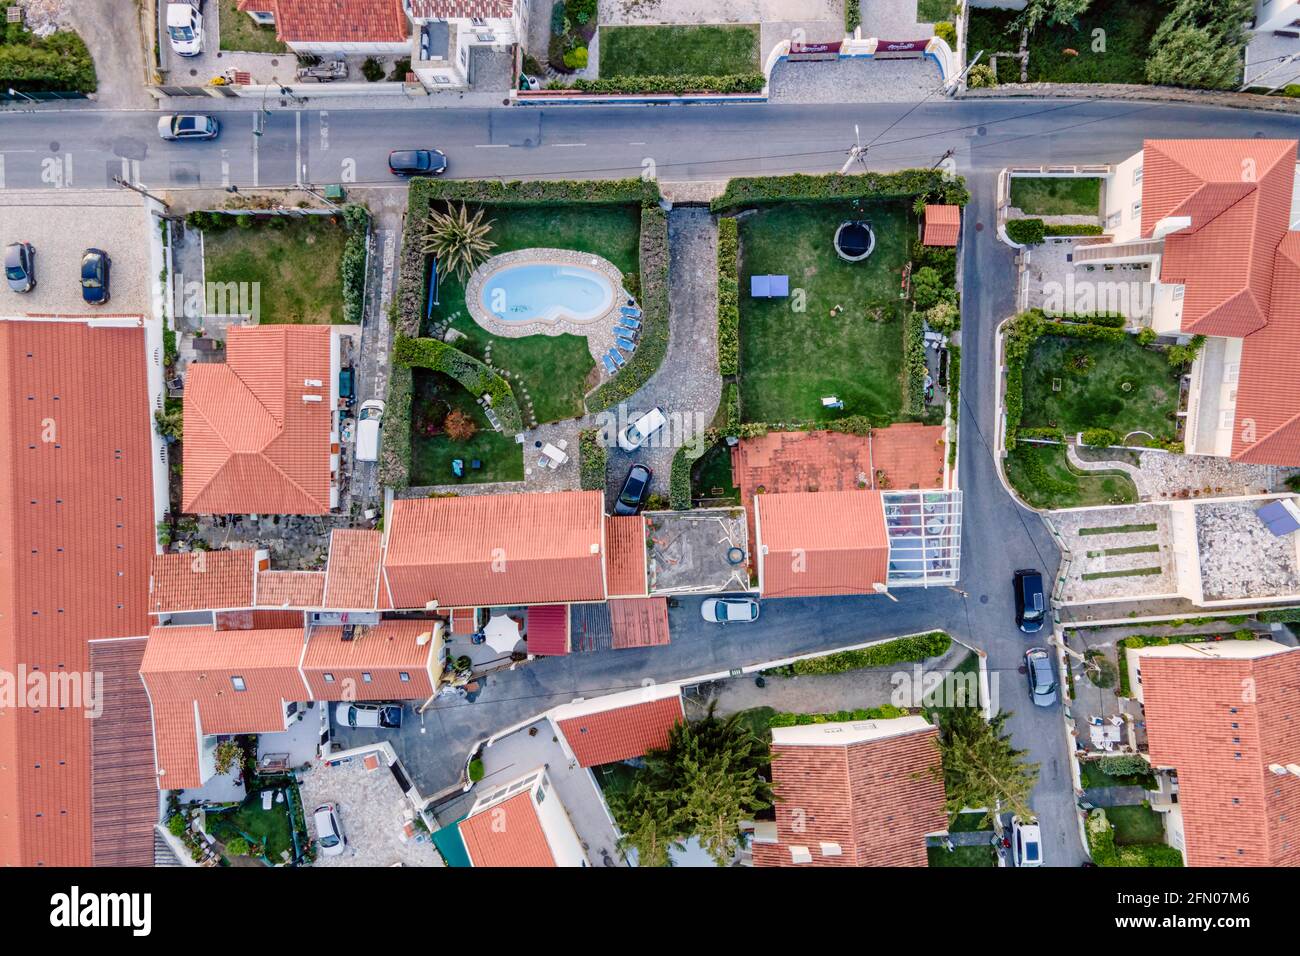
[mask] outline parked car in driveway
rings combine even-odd
[[[317,833],[317,844],[323,856],[338,856],[343,854],[346,846],[346,841],[339,817],[337,804],[328,803],[317,807],[312,815]]]
[[[1025,633],[1036,633],[1042,628],[1047,616],[1048,604],[1044,589],[1042,573],[1034,569],[1021,569],[1014,572],[1013,583],[1016,625]]]
[[[651,468],[637,462],[630,469],[623,483],[614,505],[613,512],[615,516],[629,516],[639,514],[648,495],[652,474]]]
[[[402,722],[402,705],[393,703],[359,703],[341,702],[336,706],[335,717],[339,724],[350,727],[399,729]]]
[[[701,606],[701,613],[704,621],[721,624],[741,622],[745,623],[754,621],[759,617],[760,609],[758,601],[747,598],[725,598],[721,599],[706,599]]]
[[[1057,688],[1051,654],[1045,647],[1033,647],[1026,652],[1025,659],[1031,700],[1036,706],[1049,707],[1057,702]]]
[[[168,141],[181,140],[207,140],[216,138],[220,131],[220,122],[214,117],[202,114],[167,114],[160,117],[158,123],[158,131],[161,138]]]
[[[81,285],[84,302],[94,304],[104,304],[110,300],[110,282],[111,260],[107,253],[100,249],[88,248],[84,252],[81,262]]]
[[[34,267],[34,249],[28,242],[15,242],[6,247],[4,261],[6,279],[9,287],[13,292],[24,293],[32,291],[36,286]]]
[[[377,460],[378,455],[381,424],[386,405],[384,401],[377,399],[370,399],[361,404],[357,417],[355,455],[356,461],[372,462]]]
[[[166,14],[167,33],[172,51],[181,56],[196,56],[202,52],[203,45],[202,41],[203,19],[195,4],[187,1],[167,3]]]
[[[619,447],[628,452],[634,452],[649,438],[667,424],[667,419],[661,407],[654,407],[630,423],[618,433],[618,441]]]
[[[414,150],[397,150],[390,152],[388,160],[389,169],[393,174],[406,176],[437,175],[444,173],[447,167],[447,158],[440,149],[416,149]]]
[[[1017,816],[1012,817],[1012,846],[1015,867],[1039,867],[1043,866],[1040,828],[1036,820],[1023,821]]]

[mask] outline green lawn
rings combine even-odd
[[[259,220],[250,228],[204,229],[206,283],[256,283],[260,324],[341,324],[344,320],[340,263],[347,236],[345,228],[323,216],[309,216],[301,219]],[[234,216],[220,216],[222,220],[235,220]]]
[[[740,493],[733,480],[730,451],[726,444],[721,442],[708,449],[692,468],[692,493],[694,498],[706,498],[715,501],[724,500],[739,504]]]
[[[440,280],[439,305],[434,307],[434,316],[449,319],[452,327],[466,336],[455,347],[483,359],[486,345],[492,343],[492,364],[518,374],[532,401],[534,413],[539,424],[582,415],[583,396],[596,380],[595,366],[584,338],[572,335],[501,338],[491,335],[475,322],[465,307],[463,283],[451,276]],[[489,238],[496,243],[492,255],[532,247],[569,249],[601,255],[626,274],[639,270],[639,207],[628,205],[573,204],[562,206],[489,206],[486,218],[494,222]],[[517,384],[512,381],[522,410],[527,418],[526,402]]]
[[[1115,841],[1117,845],[1160,844],[1165,842],[1161,815],[1144,805],[1110,807],[1106,809],[1107,817],[1115,829]]]
[[[220,50],[227,51],[269,53],[288,53],[287,47],[276,39],[276,31],[274,27],[265,27],[257,25],[247,14],[238,10],[238,0],[220,0]]]
[[[472,396],[454,380],[442,373],[416,367],[413,371],[411,482],[415,486],[504,481],[519,481],[523,479],[523,452],[512,436],[494,431]],[[459,409],[472,417],[479,430],[467,441],[454,441],[441,431],[441,424],[452,409]],[[452,461],[458,458],[464,460],[464,477],[457,480],[452,469]],[[477,470],[470,468],[474,458],[482,461],[482,468]]]
[[[1076,22],[1077,26],[1042,23],[1029,39],[1029,82],[1096,83],[1146,83],[1145,66],[1152,35],[1169,8],[1154,2],[1134,3],[1123,0],[1096,0]],[[1015,52],[1019,47],[1019,30],[1009,34],[1008,27],[1019,14],[1012,10],[971,8],[967,46],[972,57],[976,51],[985,50],[984,62],[995,52]],[[1009,60],[998,60],[1000,82],[1019,82],[1019,63]],[[1100,29],[1105,40],[1104,50],[1094,51],[1094,35]]]
[[[934,847],[927,847],[928,867],[935,868],[997,867],[996,852],[991,844],[986,846],[955,847],[951,853],[942,846]]]
[[[1120,342],[1090,341],[1047,335],[1035,341],[1024,369],[1022,427],[1059,427],[1069,434],[1088,428],[1108,428],[1123,436],[1132,431],[1145,431],[1157,439],[1174,439],[1176,432],[1175,416],[1178,397],[1178,378],[1162,352],[1144,348],[1128,335]]]
[[[950,0],[917,0],[917,23],[953,22],[959,14],[960,8],[959,4]]]
[[[1037,508],[1067,508],[1091,505],[1133,503],[1137,501],[1137,491],[1130,478],[1121,472],[1077,474],[1068,463],[1063,446],[1043,446],[1021,443],[1006,457],[1005,468],[1008,480],[1026,502]]]
[[[949,833],[991,831],[992,827],[987,821],[986,813],[978,812],[961,812],[953,815],[949,825]]]
[[[1019,208],[1029,215],[1100,215],[1100,179],[1091,177],[1069,178],[1036,178],[1016,177],[1011,179],[1010,197],[1012,206]]]
[[[916,228],[908,209],[897,203],[866,204],[857,211],[850,203],[786,203],[764,207],[740,220],[740,390],[742,419],[753,422],[827,421],[850,415],[865,415],[883,424],[902,419],[903,302],[900,298],[902,272]],[[834,251],[833,236],[841,221],[860,218],[872,221],[877,247],[866,261],[854,263],[842,261]],[[784,299],[753,299],[748,292],[753,274],[788,274],[791,296]],[[845,402],[844,410],[825,409],[819,399],[833,395]]]
[[[252,794],[238,807],[232,810],[216,813],[210,811],[207,815],[207,826],[212,835],[225,844],[239,834],[265,846],[264,856],[274,863],[280,862],[283,850],[293,854],[292,826],[286,803],[273,803],[271,810],[262,810],[260,792]]]
[[[1099,761],[1089,760],[1080,762],[1081,778],[1082,786],[1086,789],[1104,787],[1133,786],[1141,786],[1147,789],[1154,789],[1156,782],[1153,773],[1134,775],[1113,776],[1107,773],[1102,769]]]
[[[665,75],[698,75],[713,76],[759,72],[759,28],[757,24],[716,26],[603,26],[599,33],[599,72],[601,77]]]

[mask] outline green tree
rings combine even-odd
[[[940,744],[948,810],[955,813],[965,808],[985,807],[990,813],[985,822],[990,822],[994,806],[1008,808],[1022,816],[1031,816],[1028,804],[1029,796],[1038,778],[1039,765],[1024,760],[1025,751],[1015,750],[1003,728],[1008,714],[1002,711],[986,722],[978,708],[959,707],[945,710],[941,715],[941,735]]]
[[[423,252],[436,257],[443,273],[452,273],[463,282],[478,264],[485,259],[496,243],[487,238],[495,221],[483,222],[485,211],[481,206],[472,217],[464,203],[444,211],[430,210],[427,216]]]
[[[1180,0],[1154,33],[1146,66],[1147,79],[1152,83],[1214,89],[1227,89],[1235,86],[1240,75],[1245,37],[1243,25],[1251,16],[1252,6],[1250,0]]]
[[[912,277],[911,289],[913,301],[918,309],[927,309],[934,305],[940,300],[943,287],[943,281],[938,271],[928,265],[917,270]]]
[[[1084,13],[1090,5],[1091,0],[1030,0],[1014,23],[1014,30],[1027,29],[1032,33],[1041,23],[1056,25],[1069,24]]]
[[[178,402],[169,401],[164,408],[155,411],[155,422],[158,433],[168,442],[180,440],[183,434],[183,406]]]
[[[655,789],[639,780],[629,792],[611,799],[611,808],[622,832],[619,847],[625,853],[630,850],[636,850],[638,865],[642,867],[665,867],[671,865],[670,851],[682,845],[680,817],[670,806],[667,795]]]
[[[227,853],[233,856],[248,856],[251,851],[251,847],[248,841],[242,836],[235,836],[225,843],[225,848]]]

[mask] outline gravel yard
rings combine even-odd
[[[797,62],[780,61],[774,67],[770,77],[769,98],[772,102],[799,103],[854,102],[918,102],[942,84],[943,78],[938,65],[931,59],[901,60],[877,60],[865,57],[849,57],[833,61]]]

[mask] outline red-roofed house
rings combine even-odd
[[[476,49],[527,44],[530,0],[409,0],[408,6],[415,28],[410,67],[428,89],[444,89],[468,86],[474,73],[473,61]]]
[[[339,345],[336,333],[328,326],[263,325],[230,328],[226,336],[226,363],[194,363],[189,369],[185,392],[183,506],[185,512],[204,514],[326,514],[338,504]]]
[[[891,719],[772,728],[772,775],[776,821],[757,823],[752,847],[754,866],[927,866],[926,836],[948,830],[937,728],[918,715]]]
[[[411,28],[401,0],[239,0],[238,9],[246,13],[260,26],[275,26],[276,37],[296,53],[314,55],[403,55],[409,52]]]
[[[1260,640],[1155,646],[1129,650],[1130,679],[1144,708],[1149,762],[1176,773],[1176,799],[1152,800],[1152,808],[1164,813],[1169,843],[1183,851],[1187,866],[1300,866],[1300,660],[1300,649]]]
[[[482,792],[468,816],[457,825],[472,865],[478,867],[578,867],[587,865],[587,859],[576,832],[544,767],[538,767],[521,777],[494,787],[479,786]]]
[[[1287,230],[1300,219],[1300,173],[1297,169],[1296,140],[1147,140],[1142,151],[1114,167],[1105,182],[1107,240],[1077,245],[1072,259],[1077,266],[1131,264],[1150,266],[1151,327],[1160,335],[1207,337],[1190,373],[1190,395],[1184,444],[1188,452],[1272,465],[1300,465],[1300,379],[1290,369],[1300,352],[1300,234]]]
[[[270,563],[267,551],[246,550],[155,554],[151,561],[149,612],[156,615],[196,611],[218,611],[253,608],[258,569]]]
[[[763,494],[754,496],[759,592],[765,597],[799,597],[874,593],[877,585],[884,586],[888,578],[889,547],[880,492],[867,490]]]
[[[956,247],[960,232],[960,207],[953,205],[931,205],[925,205],[923,243],[927,246]]]
[[[619,693],[559,706],[550,717],[560,731],[566,747],[582,767],[592,767],[643,756],[649,749],[661,749],[667,746],[671,729],[685,719],[679,688],[675,685],[657,686]]]

